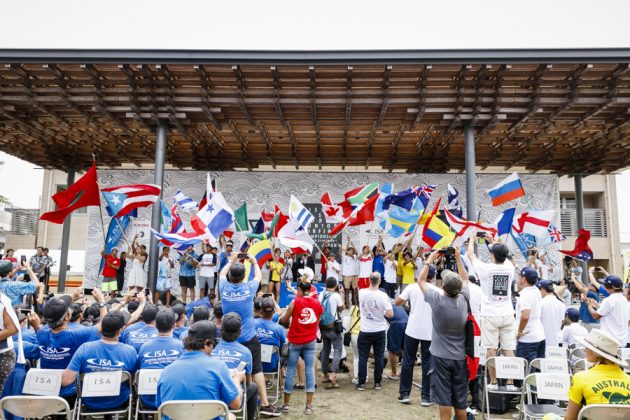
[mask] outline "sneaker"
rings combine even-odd
[[[430,406],[434,405],[434,403],[429,401],[422,401],[421,404],[422,407],[432,407]]]
[[[268,417],[277,417],[281,416],[281,414],[276,408],[271,405],[267,405],[269,406],[261,407],[260,412],[261,415]]]
[[[409,404],[410,403],[410,399],[409,394],[400,394],[398,398],[399,403],[405,404]]]
[[[358,383],[358,378],[353,378],[352,381],[353,384],[357,385]]]
[[[382,386],[380,382],[376,382],[378,383],[375,383],[374,388],[376,390],[381,390],[382,388]]]
[[[395,381],[400,379],[400,377],[401,376],[397,375],[386,374],[385,377],[390,380]]]
[[[491,391],[498,391],[499,387],[498,384],[494,383],[496,384],[489,384],[487,385],[487,389]]]
[[[506,387],[506,391],[511,392],[518,392],[519,390],[520,389],[512,384],[507,384]]]
[[[281,408],[281,412],[284,413],[289,413],[290,411],[289,405],[287,404],[283,404]]]
[[[365,384],[357,384],[355,388],[358,391],[365,391]]]

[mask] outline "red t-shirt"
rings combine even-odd
[[[324,254],[323,256],[322,254],[320,262],[321,266],[320,274],[321,274],[325,277],[325,276],[327,272],[327,268],[328,256],[327,258]],[[325,278],[323,279],[325,280]]]
[[[304,297],[298,295],[294,301],[291,324],[288,333],[288,341],[297,345],[306,344],[316,339],[318,331],[319,320],[324,309],[318,299],[311,296]]]
[[[117,270],[120,266],[120,259],[109,254],[105,256],[105,263],[103,267],[102,273],[104,277],[117,277]],[[110,267],[111,264],[114,267]]]

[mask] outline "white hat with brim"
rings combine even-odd
[[[622,367],[628,367],[628,363],[617,355],[620,345],[616,339],[610,335],[598,329],[594,329],[585,337],[575,337],[576,341],[585,347],[589,349],[598,355],[607,359]]]
[[[314,273],[313,270],[309,267],[304,267],[306,268],[300,269],[299,268],[298,273],[302,276],[306,276],[310,282],[314,277]]]

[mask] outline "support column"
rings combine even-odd
[[[576,209],[577,229],[584,229],[584,202],[582,182],[582,175],[574,175],[574,183],[576,202]],[[587,262],[580,262],[582,269],[582,282],[587,285],[589,280],[588,275],[588,266]]]
[[[167,140],[168,122],[165,120],[160,120],[158,124],[155,147],[154,184],[162,188],[163,184],[165,157]],[[159,254],[158,249],[158,241],[152,233],[150,236],[148,280],[147,287],[151,289],[152,293],[155,292]],[[157,201],[152,208],[151,228],[157,231],[160,231],[161,209]]]
[[[472,126],[468,124],[464,126],[465,152],[466,191],[466,208],[467,220],[476,221],[478,217],[477,213],[476,196],[476,158],[475,147],[474,130]]]
[[[58,284],[57,289],[58,293],[63,293],[65,290],[65,283],[67,275],[67,267],[69,246],[72,212],[65,218],[62,229],[61,252],[59,266]],[[75,170],[67,170],[67,176],[66,189],[75,182]],[[50,176],[52,177],[52,172]]]

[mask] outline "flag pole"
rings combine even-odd
[[[119,218],[116,217],[112,219],[115,220],[116,220],[117,223],[122,235],[123,239],[127,245],[128,248],[130,246],[126,236],[125,233],[124,229],[123,229],[121,224]],[[110,222],[111,224],[111,221]]]
[[[101,205],[99,205],[100,221],[101,221],[104,244],[104,248],[106,245],[106,234],[105,230],[104,219]]]

